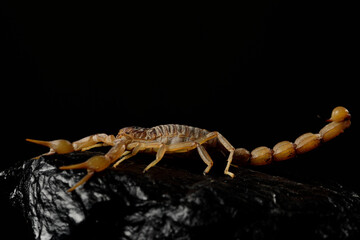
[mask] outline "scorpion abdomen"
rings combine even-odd
[[[173,124],[167,124],[165,125],[159,125],[151,128],[133,127],[128,127],[124,128],[119,131],[118,136],[124,135],[128,135],[137,140],[143,140],[162,141],[166,139],[170,142],[174,143],[175,142],[182,142],[193,141],[199,138],[208,135],[209,131],[199,128],[185,125]]]
[[[169,138],[177,138],[175,137],[182,138],[184,142],[185,141],[192,141],[204,136],[209,133],[209,131],[195,127],[185,125],[173,124],[169,124],[165,125],[162,125],[156,126],[152,128],[147,129],[148,133],[148,135],[152,135],[155,136],[155,139],[166,137]]]

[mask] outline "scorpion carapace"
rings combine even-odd
[[[104,146],[111,146],[110,150],[104,155],[94,156],[82,163],[59,167],[63,170],[74,169],[87,169],[87,175],[76,184],[68,190],[70,192],[86,182],[95,172],[99,172],[104,170],[110,166],[116,167],[122,162],[140,152],[155,153],[157,158],[144,169],[144,173],[154,166],[163,158],[164,154],[184,153],[196,149],[200,156],[207,166],[204,171],[206,175],[213,166],[213,162],[206,149],[224,147],[229,153],[224,173],[233,178],[234,174],[229,169],[234,159],[235,164],[247,165],[265,165],[275,161],[283,161],[304,153],[316,148],[321,144],[330,140],[337,136],[350,126],[350,115],[347,109],[343,107],[336,107],[333,111],[328,124],[320,130],[318,134],[308,133],[304,134],[297,138],[294,142],[284,141],[278,143],[271,149],[267,147],[259,147],[250,152],[243,148],[236,149],[230,144],[226,138],[216,131],[211,132],[204,129],[189,126],[173,124],[156,126],[151,128],[130,127],[122,128],[116,137],[102,133],[89,136],[72,143],[66,140],[42,141],[38,140],[26,139],[28,141],[49,147],[50,151],[42,155],[64,154],[76,151],[85,151],[95,147]]]

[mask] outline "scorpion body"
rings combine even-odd
[[[129,127],[121,129],[117,137],[117,138],[125,133],[131,135],[134,140],[139,141],[154,141],[163,143],[167,145],[180,143],[183,142],[190,142],[205,136],[210,133],[208,130],[190,126],[185,125],[173,124],[169,124],[165,125],[161,125],[150,128],[134,127]],[[211,146],[215,145],[216,141],[213,141],[205,143]]]
[[[64,154],[76,151],[84,151],[101,146],[111,146],[110,150],[104,155],[94,156],[82,163],[60,167],[61,170],[76,169],[87,169],[88,173],[76,184],[67,191],[72,191],[87,181],[97,172],[103,171],[110,166],[116,167],[125,160],[141,152],[156,154],[156,158],[144,169],[144,173],[154,166],[162,159],[165,154],[172,154],[188,152],[197,149],[199,155],[207,166],[204,171],[206,175],[213,166],[213,162],[206,149],[211,148],[225,148],[229,153],[224,173],[233,178],[234,174],[229,169],[234,159],[235,164],[246,165],[265,165],[275,161],[283,161],[304,153],[316,148],[322,143],[330,140],[337,136],[350,126],[350,115],[347,109],[343,107],[336,107],[333,111],[328,124],[320,130],[318,134],[308,133],[304,134],[297,138],[294,143],[287,141],[283,141],[277,144],[271,149],[267,147],[259,147],[250,152],[243,148],[235,149],[226,138],[216,131],[212,132],[204,129],[183,125],[174,124],[162,125],[150,128],[132,127],[121,128],[117,136],[102,133],[89,136],[72,143],[66,140],[43,141],[30,139],[25,140],[49,147],[50,151],[42,155]]]

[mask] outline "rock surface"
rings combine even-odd
[[[13,231],[15,235],[36,239],[199,239],[220,236],[224,239],[359,239],[360,233],[360,196],[355,192],[347,190],[338,184],[322,184],[296,181],[283,177],[276,176],[245,168],[232,168],[237,177],[232,179],[222,174],[223,167],[216,164],[208,176],[199,175],[205,166],[200,160],[193,164],[187,159],[181,162],[176,159],[165,159],[145,175],[141,172],[153,157],[140,156],[132,161],[126,161],[117,169],[111,168],[97,174],[84,185],[71,193],[65,191],[83,177],[86,172],[82,170],[62,171],[57,167],[83,161],[95,154],[93,151],[43,157],[37,160],[30,160],[18,163],[13,167],[0,173],[1,202],[9,222],[5,226],[8,231]]]

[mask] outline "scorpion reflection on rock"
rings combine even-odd
[[[121,162],[134,156],[140,152],[151,153],[156,155],[156,159],[144,169],[144,173],[154,166],[162,159],[165,154],[185,153],[196,149],[201,158],[207,166],[203,173],[207,174],[213,166],[213,162],[206,149],[213,148],[225,148],[229,153],[224,173],[232,178],[235,175],[229,170],[233,160],[242,165],[265,165],[269,164],[273,161],[280,161],[287,160],[316,148],[322,143],[329,141],[337,136],[350,126],[350,120],[351,116],[346,108],[339,106],[334,109],[327,125],[321,129],[319,133],[315,134],[311,133],[306,133],[297,138],[293,143],[289,141],[282,141],[275,145],[272,149],[263,146],[256,148],[250,152],[243,148],[239,148],[235,149],[226,138],[216,131],[210,131],[200,128],[183,125],[174,124],[162,125],[150,128],[132,127],[121,128],[117,136],[102,133],[89,136],[81,139],[72,143],[66,140],[41,141],[41,140],[26,139],[27,141],[46,146],[50,148],[49,152],[38,156],[57,154],[64,154],[76,151],[85,151],[96,147],[105,146],[111,146],[111,149],[104,155],[93,156],[83,163],[59,167],[63,170],[76,169],[87,169],[88,174],[68,190],[70,192],[86,182],[93,176],[95,172],[101,172],[110,166],[117,167]]]

